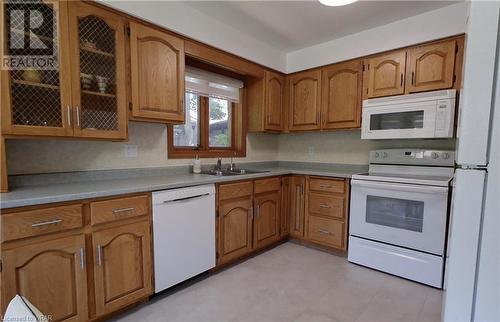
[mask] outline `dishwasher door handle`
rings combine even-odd
[[[175,199],[171,200],[166,200],[162,202],[156,203],[156,205],[164,205],[176,203],[184,203],[193,201],[205,198],[211,195],[209,194],[211,193],[207,193],[205,194],[197,195],[188,197]]]

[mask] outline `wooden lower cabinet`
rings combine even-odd
[[[282,178],[281,201],[280,227],[280,238],[285,238],[289,235],[290,229],[290,223],[291,189],[291,176],[287,176]]]
[[[298,238],[300,239],[304,237],[304,224],[305,194],[306,176],[292,176],[290,180],[290,224],[289,233],[291,237]]]
[[[2,240],[0,251],[2,268],[1,275],[0,317],[5,310],[11,299],[17,294],[24,296],[53,321],[85,321],[98,319],[144,299],[153,293],[152,276],[151,213],[149,207],[137,217],[128,217],[91,226],[91,214],[101,217],[100,212],[109,208],[90,207],[94,205],[109,204],[115,210],[121,210],[131,200],[145,200],[151,204],[150,194],[140,194],[125,197],[78,201],[73,204],[58,204],[6,210],[0,215],[2,231],[15,231],[20,227],[36,225],[45,229],[28,234],[11,234],[9,240]]]
[[[151,270],[152,265],[151,246],[151,233],[149,221],[144,221],[92,233],[92,242],[95,254],[94,274],[96,315],[104,315],[146,297],[153,292]]]
[[[254,248],[258,249],[269,245],[277,241],[280,235],[279,231],[280,209],[280,191],[265,193],[254,197],[254,209],[255,213],[254,222]]]
[[[219,220],[218,227],[219,238],[218,253],[218,264],[222,264],[238,258],[252,252],[252,227],[253,217],[252,196],[250,195],[242,198],[225,200],[219,202],[218,219]]]
[[[87,268],[85,257],[85,236],[80,234],[74,236],[66,237],[27,245],[3,251],[2,258],[3,267],[2,274],[2,312],[5,312],[8,302],[17,294],[24,296],[44,314],[50,316],[50,321],[87,321],[88,317]]]

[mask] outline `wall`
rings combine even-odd
[[[106,4],[114,8],[138,17],[177,32],[191,38],[232,53],[277,70],[284,72],[286,71],[286,60],[285,53],[277,49],[272,46],[236,29],[197,10],[180,2],[174,1],[149,1],[146,6],[142,1],[117,1],[105,0]]]
[[[278,159],[284,161],[298,161],[361,164],[368,164],[368,154],[371,149],[391,148],[423,148],[444,149],[455,150],[455,140],[442,139],[424,140],[360,140],[361,133],[360,130],[349,130],[347,131],[325,132],[293,133],[280,135],[279,140],[279,144]]]
[[[354,58],[368,55],[388,50],[458,34],[465,32],[469,5],[466,1],[452,5],[391,23],[337,39],[291,52],[286,55],[288,73]]]
[[[167,134],[166,127],[161,124],[149,123],[129,122],[129,142],[116,142],[69,140],[6,140],[8,175],[17,174],[40,173],[87,170],[150,167],[158,167],[191,164],[191,159],[168,159],[167,152]],[[236,161],[272,161],[277,159],[278,149],[278,136],[271,134],[249,134],[247,138],[247,158],[237,158]],[[124,145],[138,145],[138,156],[134,158],[124,157]],[[214,163],[215,159],[203,159],[202,163]]]

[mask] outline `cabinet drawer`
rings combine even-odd
[[[254,192],[257,193],[255,194],[260,193],[274,191],[279,191],[281,188],[281,182],[280,178],[268,178],[266,179],[255,180]]]
[[[310,192],[308,198],[309,196],[308,209],[309,213],[319,214],[339,219],[344,219],[344,197],[331,195],[320,194]]]
[[[130,197],[101,201],[93,202],[90,204],[91,220],[91,225],[114,221],[117,220],[145,215],[149,214],[150,204],[149,195],[142,195],[140,196]]]
[[[344,246],[345,223],[340,221],[313,216],[308,216],[308,236],[309,240],[328,246],[336,248],[344,249],[345,245]]]
[[[242,182],[227,184],[220,185],[218,191],[219,197],[218,195],[219,200],[231,199],[236,198],[247,196],[251,196],[253,189],[253,181],[246,181]]]
[[[309,188],[310,190],[324,192],[341,193],[345,193],[344,186],[344,180],[342,179],[328,179],[312,178],[310,179]]]
[[[2,241],[6,241],[11,240],[42,235],[80,227],[83,225],[82,216],[82,204],[63,206],[40,209],[26,211],[8,214],[1,216],[2,224],[1,234],[2,236]]]

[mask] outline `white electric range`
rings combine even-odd
[[[370,151],[369,174],[353,175],[351,182],[350,222],[348,260],[352,262],[440,288],[443,280],[443,268],[451,181],[454,173],[454,151],[444,151],[417,149],[389,149]]]

